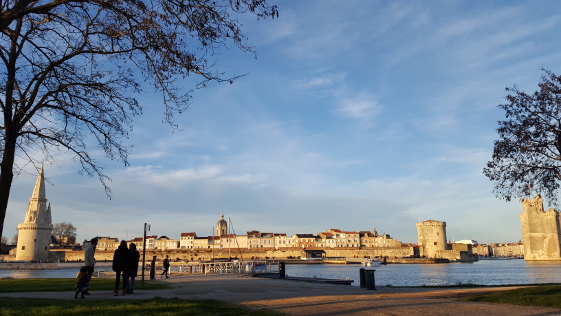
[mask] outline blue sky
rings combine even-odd
[[[149,88],[140,97],[146,113],[136,120],[130,143],[135,145],[128,167],[106,160],[106,172],[112,179],[113,200],[108,199],[97,179],[78,175],[79,167],[68,153],[56,152],[57,164],[46,165],[47,197],[52,206],[54,222],[70,221],[78,228],[78,241],[99,235],[120,238],[142,237],[144,222],[152,224],[150,234],[179,238],[180,233],[196,231],[199,236],[209,236],[222,213],[231,217],[235,233],[244,234],[250,230],[280,233],[316,233],[332,228],[354,231],[376,229],[403,242],[417,242],[415,222],[432,219],[446,222],[449,240],[473,239],[483,243],[520,241],[519,201],[508,203],[493,196],[491,183],[481,172],[491,155],[498,121],[505,116],[496,106],[504,101],[506,87],[515,85],[528,92],[535,91],[544,67],[561,74],[561,1],[352,1],[278,1],[280,18],[258,22],[251,16],[241,17],[250,42],[256,48],[258,59],[230,48],[216,56],[217,67],[231,75],[248,74],[232,84],[213,84],[195,92],[191,107],[176,120],[182,131],[174,131],[162,122],[161,98]],[[23,219],[37,174],[30,167],[15,179],[3,234],[11,239]]]

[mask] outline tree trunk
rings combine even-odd
[[[16,140],[15,133],[11,132],[7,129],[6,134],[5,142],[2,157],[2,161],[0,167],[0,236],[2,236],[5,218],[7,210],[11,187],[13,179],[13,171],[15,152],[16,144]]]

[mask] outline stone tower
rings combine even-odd
[[[216,235],[219,236],[226,235],[227,233],[227,223],[224,219],[224,215],[222,213],[221,218],[217,223],[216,228]]]
[[[519,214],[522,228],[522,233],[524,249],[524,258],[529,261],[538,260],[561,260],[561,247],[560,242],[561,238],[560,219],[560,213],[552,208],[547,211],[543,211],[543,200],[539,194],[533,199],[525,199],[521,200],[523,212]]]
[[[418,236],[418,245],[424,248],[424,255],[428,258],[434,258],[441,257],[436,253],[439,251],[446,250],[447,241],[446,236],[446,223],[444,222],[433,220],[429,220],[425,221],[416,223],[417,230]]]
[[[18,225],[18,236],[16,256],[16,260],[29,261],[47,261],[50,248],[51,234],[53,230],[50,203],[48,206],[45,191],[45,185],[43,168],[42,166],[33,191],[32,197],[29,199],[28,209],[25,216],[24,222]]]

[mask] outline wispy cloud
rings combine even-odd
[[[341,116],[353,119],[364,121],[370,121],[378,115],[382,111],[382,107],[372,96],[363,94],[356,96],[347,98],[343,98],[339,100],[339,108],[335,111]]]

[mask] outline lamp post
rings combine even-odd
[[[144,283],[145,265],[146,249],[146,234],[147,230],[150,231],[150,224],[144,223],[143,243],[143,249],[142,268],[142,282],[141,286],[143,287]]]

